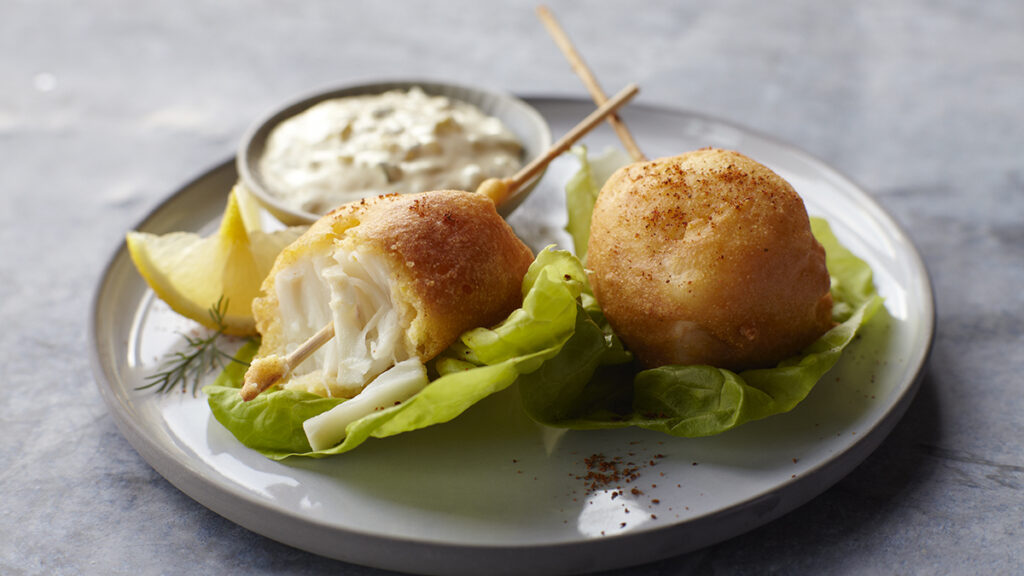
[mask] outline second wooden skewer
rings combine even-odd
[[[599,84],[596,78],[574,46],[566,33],[552,13],[546,6],[540,5],[537,9],[538,16],[569,63],[572,68],[581,79],[597,105],[603,104],[609,99]],[[607,119],[615,131],[623,145],[634,161],[643,161],[647,159],[640,149],[626,125],[617,114],[612,114]]]

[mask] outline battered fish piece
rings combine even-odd
[[[737,152],[704,148],[679,156],[631,164],[615,172],[602,188],[593,213],[587,260],[593,290],[614,330],[647,368],[672,364],[704,364],[734,370],[773,366],[810,344],[832,326],[830,284],[823,247],[813,237],[804,203],[792,186],[768,168]]]
[[[451,345],[467,329],[496,324],[521,305],[521,282],[534,256],[496,211],[493,202],[483,195],[459,191],[435,191],[426,193],[382,196],[345,205],[327,214],[280,254],[262,287],[262,296],[254,300],[253,311],[262,340],[258,357],[285,356],[330,322],[334,322],[334,337],[287,376],[282,385],[332,397],[352,397],[382,373],[408,358],[426,362]]]

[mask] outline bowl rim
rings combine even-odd
[[[540,154],[549,149],[553,141],[550,124],[537,109],[522,98],[506,91],[432,79],[383,79],[319,88],[290,99],[259,116],[246,130],[238,146],[235,161],[240,181],[257,201],[276,218],[286,225],[309,225],[323,216],[288,206],[269,191],[260,174],[258,164],[269,135],[277,125],[323,101],[342,97],[381,93],[391,90],[418,87],[428,94],[438,94],[466,102],[459,94],[474,94],[484,99],[490,99],[509,104],[529,120],[528,124],[536,129],[541,145]],[[541,171],[498,207],[498,211],[506,217],[525,199],[543,176],[546,169]],[[524,164],[533,158],[525,157]],[[487,115],[495,115],[484,110]],[[524,138],[521,132],[517,137]]]

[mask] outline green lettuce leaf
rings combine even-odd
[[[332,408],[345,400],[324,397],[304,392],[274,389],[244,403],[238,394],[246,366],[233,362],[214,383],[204,388],[214,417],[242,443],[272,459],[300,456],[322,457],[351,450],[371,437],[381,438],[449,421],[482,399],[511,385],[520,376],[538,369],[557,354],[573,335],[581,309],[577,304],[585,285],[585,276],[581,263],[568,252],[547,249],[539,253],[523,281],[524,304],[498,326],[468,331],[432,364],[437,375],[428,386],[404,403],[369,415],[350,424],[344,441],[328,450],[312,451],[303,431],[302,422]],[[247,363],[256,352],[256,345],[248,345],[240,351],[238,359]]]
[[[597,351],[609,344],[603,338],[609,332],[578,324],[573,337],[556,357],[547,362],[543,368],[520,378],[519,385],[524,407],[535,420],[553,426],[580,429],[638,426],[679,436],[694,437],[718,434],[749,421],[789,411],[805,398],[819,379],[837,362],[843,350],[853,339],[859,327],[870,318],[882,303],[874,288],[870,267],[838,243],[826,221],[819,218],[811,218],[812,231],[825,248],[827,265],[832,279],[831,291],[834,299],[833,318],[838,324],[797,356],[782,361],[775,368],[734,372],[709,366],[666,366],[634,373]],[[602,321],[596,302],[588,306],[590,317],[598,327]],[[586,154],[584,150],[580,155],[583,172],[588,172]],[[589,218],[584,205],[576,212]],[[572,202],[574,197],[567,189],[567,201]]]

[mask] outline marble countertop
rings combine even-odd
[[[209,167],[230,157],[248,123],[275,105],[317,87],[382,78],[423,77],[478,84],[529,95],[586,96],[536,18],[533,2],[261,2],[7,0],[0,8],[0,312],[3,359],[0,370],[0,572],[7,574],[384,574],[309,554],[253,534],[199,505],[159,476],[122,437],[98,392],[89,361],[88,321],[93,293],[108,258],[128,230],[172,191]],[[904,227],[922,254],[933,278],[938,318],[933,353],[917,397],[890,437],[850,475],[806,505],[763,527],[708,548],[619,573],[651,575],[689,573],[1024,573],[1024,387],[1024,106],[1024,8],[1016,1],[974,2],[665,2],[636,5],[620,2],[555,2],[550,4],[609,92],[631,81],[642,86],[638,102],[693,110],[755,129],[802,148],[858,181]]]

